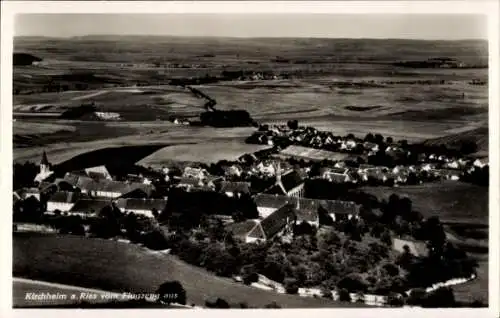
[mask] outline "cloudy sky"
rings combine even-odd
[[[393,38],[416,39],[487,39],[487,21],[485,16],[478,15],[404,14],[380,15],[366,14],[226,14],[22,14],[15,18],[15,36],[40,36],[63,37],[104,34],[109,35],[159,35],[192,36],[251,37],[316,37],[339,38]]]

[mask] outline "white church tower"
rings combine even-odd
[[[44,150],[42,157],[42,159],[40,163],[40,171],[36,176],[34,181],[40,183],[46,179],[53,174],[53,171],[50,171],[50,164],[47,157],[46,153]]]

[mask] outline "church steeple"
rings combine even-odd
[[[40,163],[40,165],[43,165],[48,166],[49,164],[49,162],[45,151],[43,151],[42,159]]]
[[[50,169],[50,164],[47,157],[46,153],[44,150],[42,157],[42,159],[40,163],[40,173],[45,174],[43,173],[48,173]]]

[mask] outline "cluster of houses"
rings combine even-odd
[[[312,127],[300,127],[291,130],[287,125],[273,125],[265,130],[254,133],[246,142],[275,146],[276,140],[285,138],[291,144],[274,156],[282,159],[286,158],[305,159],[311,161],[320,161],[324,160],[337,161],[332,167],[321,172],[322,177],[336,183],[356,183],[366,181],[370,178],[383,182],[392,179],[395,184],[406,184],[409,176],[412,172],[418,176],[425,175],[432,179],[459,180],[463,173],[469,173],[478,168],[482,168],[489,165],[487,159],[475,159],[457,158],[431,153],[422,153],[418,155],[418,159],[416,165],[404,166],[400,165],[393,168],[362,164],[358,169],[346,168],[345,161],[351,157],[342,154],[350,153],[361,155],[366,159],[377,154],[381,150],[387,155],[395,157],[402,155],[410,155],[409,151],[399,143],[391,143],[380,149],[380,144],[375,142],[360,140],[351,135],[344,137],[335,136],[330,132],[319,131]]]
[[[324,212],[334,220],[357,217],[358,206],[352,202],[304,199],[305,175],[293,169],[282,169],[280,162],[269,161],[256,164],[249,170],[253,173],[275,178],[262,193],[253,194],[250,182],[225,180],[224,176],[214,176],[208,173],[206,169],[193,167],[186,167],[180,176],[169,177],[169,169],[164,167],[162,174],[166,180],[171,182],[171,187],[180,188],[187,192],[200,191],[216,191],[230,197],[252,196],[260,216],[256,219],[246,221],[241,224],[234,223],[230,226],[235,227],[235,235],[247,242],[258,242],[289,233],[293,225],[306,222],[313,226],[319,227],[319,214]],[[47,195],[45,214],[77,215],[84,217],[96,217],[102,209],[108,206],[118,208],[123,212],[130,212],[152,218],[165,209],[168,200],[167,196],[159,198],[155,195],[155,189],[152,178],[140,175],[128,175],[127,181],[117,181],[105,166],[90,167],[80,171],[68,172],[61,178],[54,178],[47,157],[44,151],[40,165],[40,172],[35,179],[38,188],[24,188],[14,192],[16,202],[31,197],[41,201],[41,195]],[[226,170],[226,175],[241,176],[243,168],[237,165],[231,165]],[[245,233],[245,228],[251,226],[250,230]]]

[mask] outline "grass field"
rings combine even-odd
[[[383,198],[387,199],[390,195],[394,193],[402,197],[407,197],[411,199],[413,204],[414,209],[420,211],[425,217],[434,216],[438,216],[442,222],[452,222],[476,224],[482,224],[487,225],[489,218],[489,202],[488,188],[460,182],[452,181],[446,181],[444,182],[429,183],[413,186],[403,186],[395,188],[381,187],[364,187],[362,190],[377,196],[379,199]]]
[[[215,276],[202,269],[187,264],[172,256],[149,252],[137,246],[108,240],[101,240],[70,236],[55,236],[36,234],[15,234],[13,242],[13,276],[23,277],[61,283],[120,292],[126,291],[135,292],[153,292],[162,283],[168,280],[179,280],[187,291],[188,303],[203,305],[207,297],[221,297],[232,303],[245,302],[252,306],[257,306],[261,307],[274,301],[286,308],[343,307],[358,307],[360,304],[340,303],[325,299],[303,298],[298,296],[278,294],[235,283],[228,279]]]
[[[395,67],[390,64],[398,60],[426,59],[437,56],[448,56],[473,64],[484,64],[487,60],[487,43],[479,41],[428,41],[317,39],[223,39],[160,37],[85,37],[76,39],[15,38],[15,50],[31,53],[44,59],[41,66],[14,67],[14,86],[38,87],[50,76],[60,74],[70,76],[83,71],[104,80],[102,86],[88,91],[15,95],[13,109],[16,114],[57,113],[84,103],[94,102],[100,111],[120,113],[124,121],[120,123],[99,122],[94,127],[83,123],[69,123],[50,118],[18,118],[14,130],[15,160],[36,160],[44,148],[59,160],[65,160],[85,149],[93,150],[98,147],[155,142],[185,141],[202,143],[198,149],[208,147],[206,142],[226,135],[228,140],[235,135],[233,129],[202,129],[190,127],[172,127],[162,121],[171,116],[199,116],[205,101],[196,97],[182,88],[165,85],[133,87],[140,80],[163,83],[172,78],[210,75],[219,76],[223,70],[270,71],[277,73],[302,73],[297,78],[272,81],[231,81],[198,86],[200,90],[216,100],[218,109],[245,109],[259,122],[285,122],[290,119],[297,119],[302,123],[340,134],[365,135],[370,132],[412,141],[420,141],[443,137],[464,129],[487,127],[488,103],[487,86],[468,85],[472,78],[487,80],[487,69],[412,69]],[[213,148],[230,157],[236,155],[230,143],[226,149],[216,142]],[[161,163],[163,155],[168,159],[173,155],[169,151],[150,158],[152,163]],[[445,81],[438,85],[411,83],[416,80]],[[73,126],[74,133],[57,131],[57,125]],[[344,87],[349,81],[371,83],[361,87]],[[131,87],[106,87],[107,80]],[[195,149],[184,158],[200,157],[200,150]],[[276,56],[285,56],[291,63],[275,62]],[[41,137],[34,138],[36,130],[32,123],[39,125]],[[180,63],[177,67],[166,67],[166,63]],[[147,129],[141,122],[156,123]],[[481,144],[483,153],[485,142],[483,137]],[[207,155],[206,161],[217,159]],[[153,66],[159,61],[160,67]]]
[[[138,164],[149,166],[160,166],[164,165],[168,162],[175,161],[192,161],[208,163],[214,163],[220,160],[228,160],[232,161],[236,160],[242,155],[246,153],[252,153],[260,150],[269,148],[268,146],[247,144],[242,140],[234,139],[227,140],[221,140],[209,141],[202,143],[190,145],[178,145],[164,148],[139,161]]]

